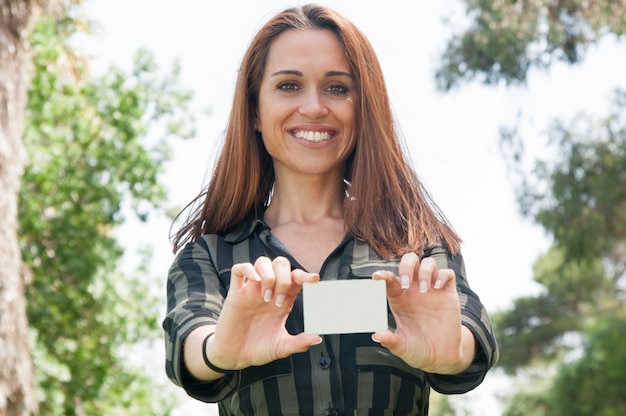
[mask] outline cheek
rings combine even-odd
[[[342,113],[344,119],[344,123],[352,125],[355,123],[356,111],[356,102],[357,101],[352,98],[348,98],[345,102],[345,106]]]
[[[260,132],[262,132],[267,129],[271,126],[271,120],[268,115],[267,109],[265,107],[261,107],[256,113],[256,117],[255,128]]]
[[[351,105],[346,109],[344,123],[350,130],[350,148],[352,151],[356,147],[357,125],[357,121],[356,108],[354,104],[350,98]]]
[[[288,117],[289,113],[288,109],[280,103],[273,102],[269,104],[265,104],[265,106],[262,101],[259,104],[259,108],[256,112],[255,127],[258,131],[266,131],[267,132],[279,129],[284,120]]]
[[[265,128],[269,127],[268,114],[268,102],[267,98],[263,92],[261,91],[258,98],[257,102],[257,106],[255,110],[255,129],[260,132]]]

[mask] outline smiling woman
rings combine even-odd
[[[498,352],[486,310],[467,282],[458,236],[426,192],[409,163],[398,138],[380,65],[368,40],[349,20],[329,9],[317,5],[285,10],[269,20],[254,37],[241,65],[225,141],[207,190],[197,197],[200,205],[174,237],[174,248],[178,253],[168,276],[168,311],[165,321],[168,376],[192,396],[205,402],[218,402],[221,414],[311,415],[316,414],[427,414],[430,387],[444,393],[464,393],[478,386],[497,359]],[[303,284],[350,279],[374,279],[385,283],[389,328],[372,333],[313,334],[303,332]],[[337,316],[349,313],[341,303],[329,305]]]
[[[264,146],[272,159],[275,177],[275,200],[280,200],[280,192],[291,192],[292,187],[301,187],[304,183],[313,189],[317,198],[328,195],[329,200],[342,193],[342,179],[345,172],[346,160],[355,147],[354,119],[357,98],[350,66],[339,39],[335,33],[329,30],[309,30],[301,31],[289,30],[276,37],[269,52],[259,93],[257,117],[254,127],[261,135]],[[266,212],[270,215],[278,211],[277,204],[272,204]],[[318,271],[320,264],[310,270]],[[340,230],[339,241],[344,233]],[[336,183],[331,188],[328,183]]]

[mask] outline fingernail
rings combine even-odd
[[[380,341],[376,339],[374,335],[371,336],[372,341],[377,342],[375,343],[380,343]]]
[[[440,289],[442,286],[442,282],[441,280],[437,280],[434,285],[435,290],[436,289]]]
[[[426,281],[422,280],[421,282],[420,280],[420,292],[422,293],[426,293],[428,290],[428,283]]]
[[[319,337],[319,339],[310,345],[313,345],[311,346],[319,345],[321,344],[323,340],[322,337]]]
[[[410,286],[410,277],[407,275],[402,275],[400,279],[401,287],[404,289],[408,289]]]
[[[258,282],[261,281],[261,277],[257,274],[259,273],[253,272],[251,277],[253,281],[254,280]]]
[[[285,296],[281,294],[276,297],[276,306],[279,307],[283,305],[285,298]]]
[[[264,301],[266,302],[270,302],[272,297],[272,291],[273,290],[269,289],[265,291],[264,296]]]

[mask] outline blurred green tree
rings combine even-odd
[[[534,267],[534,280],[544,289],[537,295],[515,299],[511,308],[493,315],[501,351],[499,367],[509,374],[518,376],[517,393],[509,399],[506,415],[623,415],[626,408],[626,356],[626,339],[623,335],[626,324],[626,90],[616,87],[609,113],[595,118],[582,113],[570,121],[556,120],[547,128],[548,143],[556,156],[550,159],[536,160],[531,171],[524,164],[524,138],[518,126],[501,128],[501,141],[512,170],[521,212],[544,228],[553,241],[552,247],[537,260]],[[620,0],[579,1],[575,0],[555,1],[538,0],[496,1],[466,0],[469,27],[451,38],[436,75],[439,90],[447,91],[465,82],[477,79],[488,85],[503,83],[510,86],[524,85],[530,69],[547,70],[557,61],[575,64],[585,60],[585,51],[605,37],[621,38],[626,30],[626,4]]]
[[[533,278],[545,289],[540,296],[516,299],[511,310],[502,312],[494,317],[502,350],[500,366],[510,373],[529,366],[548,368],[541,376],[556,374],[551,388],[537,393],[543,397],[539,402],[550,411],[535,410],[533,414],[604,415],[622,414],[626,408],[626,356],[610,348],[626,350],[626,337],[608,337],[608,333],[623,334],[626,326],[626,115],[626,91],[616,90],[612,112],[600,121],[581,115],[567,125],[559,121],[549,130],[551,141],[559,150],[554,161],[537,160],[531,179],[525,178],[520,187],[520,201],[523,211],[541,225],[553,238],[554,246],[536,261]],[[601,386],[602,395],[594,385]],[[609,347],[607,339],[615,343]]]
[[[145,371],[132,363],[133,345],[160,336],[157,319],[159,302],[144,269],[131,276],[121,274],[119,266],[124,251],[112,233],[131,211],[144,221],[149,214],[165,208],[166,193],[159,181],[159,174],[170,155],[169,141],[174,137],[185,138],[193,135],[193,121],[188,110],[191,94],[180,85],[177,64],[166,76],[159,76],[153,56],[145,51],[138,51],[131,74],[114,67],[101,77],[90,77],[87,63],[67,43],[77,31],[87,28],[82,21],[69,15],[61,19],[46,15],[38,20],[31,37],[34,67],[32,86],[28,94],[24,140],[29,156],[20,193],[19,216],[19,239],[23,257],[34,277],[27,291],[27,312],[33,339],[40,413],[47,415],[157,415],[170,413],[172,405]]]
[[[0,414],[11,416],[29,415],[37,411],[34,382],[32,358],[29,351],[28,326],[26,314],[25,286],[29,283],[31,276],[21,257],[18,239],[18,221],[17,210],[19,189],[26,159],[26,151],[22,139],[27,93],[31,80],[32,66],[28,36],[37,17],[44,12],[61,17],[76,0],[0,0],[0,254],[0,340]]]
[[[449,41],[436,74],[437,85],[442,90],[448,90],[462,83],[478,78],[484,83],[493,85],[503,81],[510,85],[525,83],[530,68],[547,69],[557,60],[573,64],[583,61],[588,47],[599,42],[602,37],[613,36],[622,37],[626,32],[625,3],[621,0],[462,0],[469,22],[468,28],[457,34]]]

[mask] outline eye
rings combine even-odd
[[[350,90],[347,86],[341,83],[332,83],[327,89],[331,94],[338,95],[343,95],[347,94]]]
[[[281,81],[277,86],[278,91],[289,92],[298,91],[299,87],[297,83],[293,81]]]

